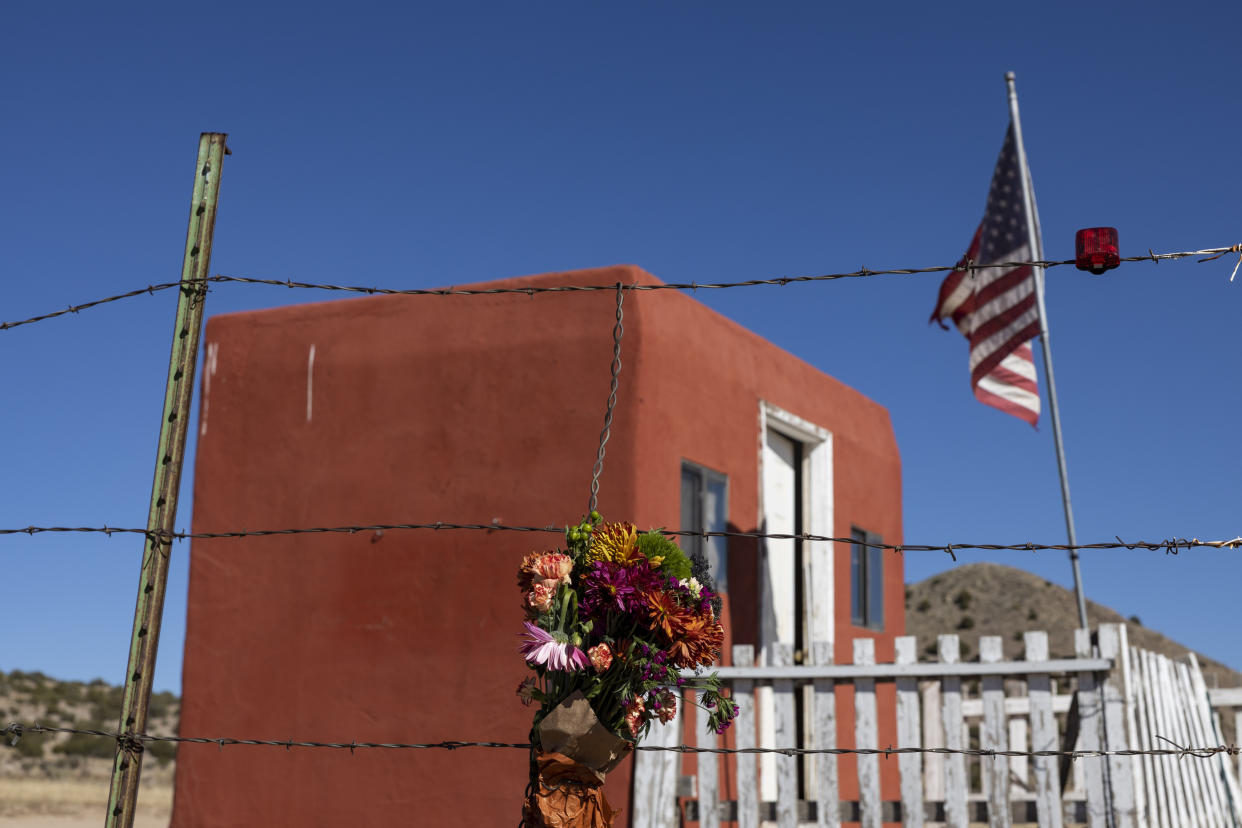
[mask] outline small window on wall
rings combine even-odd
[[[727,514],[727,476],[692,463],[683,461],[681,468],[681,531],[722,532],[726,530]],[[680,544],[687,554],[697,551],[704,552],[720,592],[726,591],[727,551],[726,537],[680,536]]]
[[[852,541],[851,548],[851,620],[854,625],[875,630],[883,630],[883,567],[882,548],[876,544],[882,543],[882,539],[874,533],[855,528],[851,532]]]

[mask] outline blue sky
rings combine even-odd
[[[198,133],[230,132],[212,270],[222,274],[423,288],[629,261],[669,281],[724,281],[849,270],[951,264],[963,253],[978,221],[1008,119],[1003,72],[1015,70],[1048,257],[1072,258],[1074,231],[1083,226],[1118,226],[1123,254],[1201,249],[1239,242],[1235,103],[1242,56],[1225,36],[1242,22],[1237,4],[876,4],[847,10],[828,3],[503,3],[258,6],[221,2],[198,18],[184,5],[10,3],[0,36],[5,128],[0,139],[0,319],[9,321],[178,277]],[[1080,542],[1242,534],[1237,317],[1242,281],[1229,284],[1232,260],[1128,265],[1100,277],[1061,267],[1048,273],[1048,307]],[[962,337],[927,324],[940,278],[934,274],[726,291],[697,297],[888,407],[903,457],[906,539],[909,543],[1065,541],[1049,419],[1036,431],[972,400]],[[0,333],[1,525],[144,525],[175,300],[168,291]],[[133,536],[1,536],[0,669],[36,669],[65,678],[122,679],[142,545]],[[1087,595],[1240,669],[1242,645],[1230,622],[1242,571],[1237,552],[1084,552]],[[179,691],[188,567],[184,543],[174,559],[155,687]],[[223,284],[208,296],[208,314],[331,298],[335,295]],[[963,553],[960,561],[1001,560],[1069,586],[1065,553]],[[909,581],[953,565],[942,553],[907,553]],[[178,526],[188,527],[189,467]]]

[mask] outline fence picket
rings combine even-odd
[[[1195,654],[1191,651],[1188,655],[1188,662],[1185,672],[1185,680],[1187,699],[1186,711],[1188,720],[1190,737],[1194,746],[1203,746],[1221,744],[1215,737],[1214,727],[1210,720],[1211,711],[1205,690],[1201,694],[1202,677]],[[1229,814],[1228,796],[1224,789],[1223,779],[1218,770],[1220,766],[1215,759],[1199,763],[1207,792],[1210,812],[1214,823],[1224,828],[1233,828],[1233,821]]]
[[[1131,650],[1128,640],[1128,630],[1122,625],[1118,657],[1120,664],[1125,717],[1127,746],[1138,749],[1140,744],[1138,731],[1136,679],[1131,666]],[[1149,828],[1149,822],[1146,812],[1146,791],[1144,780],[1143,756],[1131,756],[1131,777],[1133,781],[1135,821],[1136,828]]]
[[[1109,750],[1119,750],[1131,747],[1126,735],[1125,712],[1120,654],[1127,645],[1125,627],[1117,624],[1100,624],[1098,637],[1100,656],[1113,660],[1113,668],[1109,676],[1103,679],[1100,691],[1104,745]],[[1111,756],[1107,758],[1110,807],[1113,811],[1115,828],[1135,828],[1136,821],[1133,764],[1131,757]]]
[[[1137,738],[1136,744],[1143,750],[1151,750],[1153,729],[1150,697],[1150,679],[1141,652],[1131,647],[1131,669],[1135,685],[1135,714]],[[1164,791],[1163,767],[1156,756],[1144,755],[1142,759],[1143,786],[1149,824],[1155,828],[1171,828],[1167,810],[1168,798]]]
[[[860,817],[860,828],[881,828],[881,810],[878,757],[874,755],[856,755],[859,787]],[[871,678],[857,678],[855,682],[855,748],[876,748],[878,744],[877,707],[875,693],[875,680]],[[875,663],[875,641],[869,638],[858,638],[853,641],[854,665],[871,665]]]
[[[1229,825],[1242,825],[1242,793],[1238,789],[1238,780],[1232,775],[1233,769],[1227,757],[1220,753],[1213,764],[1217,769],[1217,778],[1221,785],[1222,815],[1227,814],[1232,818],[1223,820]],[[1206,713],[1210,707],[1210,700],[1197,658],[1192,651],[1189,655],[1194,691],[1198,701],[1198,709]],[[1218,717],[1213,717],[1211,721],[1203,720],[1206,731],[1206,740],[1202,744],[1207,745],[1224,744],[1224,737],[1220,730]]]
[[[942,716],[941,682],[937,680],[923,682],[920,691],[922,702],[922,724],[923,744],[927,749],[944,748],[944,730]],[[923,757],[924,775],[923,779],[924,795],[928,801],[944,802],[945,797],[945,783],[944,779],[945,759],[944,755],[939,753],[928,753]]]
[[[719,828],[720,822],[719,812],[718,765],[718,755],[709,753],[701,753],[696,755],[697,796],[700,828]],[[697,698],[695,708],[696,745],[701,748],[717,748],[717,736],[709,726],[710,711],[703,708],[701,698]],[[698,694],[690,693],[692,699]]]
[[[1028,757],[1024,756],[1010,757],[1010,796],[1014,799],[1022,799],[1031,788]],[[1018,716],[1011,716],[1008,721],[1008,736],[1010,749],[1016,751],[1029,751],[1029,720]],[[1010,711],[1006,702],[1006,713]]]
[[[817,825],[821,828],[840,828],[838,769],[838,757],[824,754],[814,756],[817,805]],[[837,748],[835,681],[821,678],[812,681],[812,701],[814,728],[812,743],[816,748]],[[832,662],[832,645],[828,642],[815,642],[812,646],[813,664],[828,664]]]
[[[737,820],[739,828],[759,828],[758,801],[758,781],[754,754],[738,753],[736,759],[738,800],[737,805]],[[734,729],[737,750],[745,750],[755,747],[756,737],[756,709],[753,682],[750,678],[734,680],[732,696],[738,706],[738,715]],[[735,645],[732,651],[732,663],[737,666],[754,666],[754,649],[752,645]]]
[[[983,749],[1008,750],[1005,704],[1004,680],[999,676],[986,676],[982,678],[983,723],[980,729],[980,745]],[[1009,764],[1007,756],[981,757],[981,765],[989,769],[985,776],[990,828],[1009,828],[1011,821],[1009,802]],[[1002,660],[1003,654],[1002,640],[999,636],[981,636],[979,640],[980,661],[984,663],[996,663]]]
[[[1174,708],[1173,724],[1176,735],[1172,737],[1174,743],[1184,746],[1190,746],[1195,744],[1189,721],[1189,707],[1192,702],[1188,675],[1189,671],[1185,664],[1169,660],[1168,664],[1169,674],[1174,690],[1175,703]],[[1213,817],[1212,810],[1208,804],[1209,793],[1204,775],[1204,762],[1191,762],[1186,774],[1190,784],[1190,798],[1193,805],[1196,817],[1205,828],[1218,828],[1217,822]]]
[[[680,754],[661,751],[636,751],[634,758],[634,796],[632,801],[634,824],[648,828],[674,828],[677,824],[677,788]],[[680,744],[683,720],[681,709],[670,723],[654,722],[642,744],[669,747]]]
[[[1056,720],[1053,712],[1051,680],[1049,674],[1028,674],[1028,692],[1030,703],[1031,746],[1033,750],[1056,750],[1059,746]],[[1049,756],[1035,757],[1033,762],[1037,817],[1039,828],[1062,828],[1061,790],[1057,759]],[[1024,634],[1025,656],[1027,661],[1037,662],[1047,660],[1049,654],[1047,633],[1042,631],[1031,631]]]
[[[1159,657],[1155,653],[1147,652],[1145,656],[1150,670],[1149,676],[1151,680],[1153,709],[1154,713],[1153,746],[1168,747],[1166,743],[1160,742],[1155,736],[1170,734],[1171,728],[1168,719],[1171,689],[1168,685]],[[1169,798],[1170,825],[1179,827],[1194,828],[1188,808],[1183,798],[1183,792],[1185,788],[1181,764],[1174,758],[1168,755],[1159,757],[1163,766],[1166,794]]]
[[[959,753],[946,756],[945,767],[945,821],[948,828],[968,828],[968,817],[966,803],[967,781],[964,755]],[[961,678],[957,676],[947,676],[942,679],[942,713],[945,748],[960,750],[964,748],[961,702]],[[960,657],[960,646],[958,635],[938,635],[938,648],[941,662],[945,664],[957,664]]]
[[[921,754],[901,754],[898,760],[900,778],[903,828],[922,828],[924,820]],[[919,714],[920,698],[916,679],[912,677],[897,677],[896,682],[897,739],[899,748],[921,748]],[[914,664],[917,659],[916,638],[912,636],[903,636],[895,638],[895,664]]]
[[[1078,674],[1079,713],[1080,717],[1079,744],[1083,750],[1101,750],[1102,718],[1102,695],[1094,673],[1085,671]],[[1088,761],[1083,767],[1088,823],[1089,828],[1106,828],[1108,824],[1108,814],[1109,804],[1104,782],[1103,764],[1097,761]],[[1084,629],[1074,629],[1076,655],[1085,659],[1091,655],[1090,632]]]
[[[777,798],[776,803],[776,821],[779,828],[796,828],[798,787],[797,760],[795,756],[777,755],[775,761]],[[775,679],[772,683],[773,687],[775,730],[775,746],[789,748],[796,746],[796,721],[793,679]],[[785,643],[773,644],[773,666],[788,666],[793,663],[792,647]]]

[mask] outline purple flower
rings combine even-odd
[[[566,641],[560,641],[548,632],[528,622],[523,622],[527,630],[523,642],[519,648],[527,663],[546,666],[550,669],[570,672],[585,668],[590,663],[584,651]]]
[[[609,561],[596,561],[581,580],[584,591],[581,606],[592,614],[599,614],[611,609],[628,614],[644,610],[643,594],[651,590],[656,583],[655,574],[644,560],[632,566],[625,566]]]

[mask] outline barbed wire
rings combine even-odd
[[[31,317],[26,319],[10,322],[0,323],[0,330],[5,330],[54,318],[68,314],[75,314],[80,311],[117,301],[145,294],[153,295],[157,292],[180,286],[181,282],[172,282],[152,285],[105,298],[70,306],[64,309]]]
[[[249,284],[291,288],[349,292],[370,295],[443,296],[478,296],[508,294],[576,293],[615,290],[614,285],[571,285],[477,288],[392,288],[376,286],[341,285],[254,277],[215,275],[205,279],[157,284],[16,321],[0,322],[0,331],[54,318],[125,299],[181,286],[189,290],[196,282]],[[1075,259],[1063,260],[1032,260],[979,264],[967,261],[952,265],[874,270],[864,266],[854,271],[824,274],[777,277],[726,282],[687,282],[631,285],[627,290],[690,290],[783,285],[894,275],[914,275],[951,272],[955,270],[975,271],[993,267],[1004,268],[1035,266],[1050,268],[1075,264]],[[1225,254],[1240,251],[1240,244],[1224,247],[1156,254],[1149,249],[1148,255],[1122,257],[1119,261],[1127,263],[1147,261],[1156,262],[1202,256],[1201,262],[1214,260]]]
[[[712,537],[832,542],[879,548],[899,553],[912,552],[942,552],[955,559],[958,551],[1010,551],[1129,550],[1161,551],[1174,555],[1197,548],[1226,549],[1242,549],[1242,536],[1220,540],[1204,540],[1196,538],[1168,538],[1156,541],[1126,541],[1117,536],[1115,541],[1078,544],[1047,544],[1031,542],[1007,544],[961,542],[942,544],[898,544],[870,541],[849,537],[837,537],[803,533],[776,533],[748,531],[657,530],[670,537]],[[139,534],[156,541],[203,540],[309,534],[349,534],[404,530],[426,530],[441,531],[470,530],[562,534],[566,528],[558,526],[527,526],[492,523],[453,523],[437,521],[425,523],[403,523],[269,529],[245,529],[221,532],[160,532],[144,528],[39,526],[16,528],[0,528],[0,536],[62,533]]]
[[[912,747],[858,748],[770,748],[760,747],[736,748],[681,745],[636,745],[634,750],[696,754],[774,754],[788,756],[832,755],[895,756],[906,754],[960,755],[978,757],[1059,757],[1072,759],[1132,756],[1165,756],[1209,758],[1219,755],[1238,756],[1242,749],[1233,744],[1204,747],[1183,747],[1162,737],[1157,737],[1175,746],[1170,748],[1097,750],[1022,750],[978,748]],[[221,750],[227,746],[257,746],[291,748],[316,748],[354,751],[364,749],[454,750],[469,748],[530,750],[532,744],[488,741],[466,741],[452,740],[423,743],[349,741],[274,740],[227,737],[193,737],[122,733],[108,731],[11,722],[0,734],[14,746],[25,733],[83,735],[116,740],[121,749],[140,750],[145,743],[155,742],[217,745]]]

